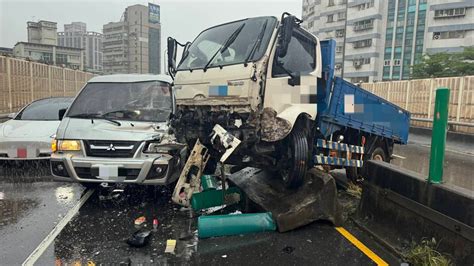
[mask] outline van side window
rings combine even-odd
[[[315,69],[316,55],[316,42],[311,38],[305,35],[305,33],[298,29],[294,29],[291,40],[289,44],[288,51],[284,57],[280,57],[276,56],[275,60],[273,61],[272,74],[273,77],[286,76],[288,75],[286,71],[280,66],[282,66],[287,70],[293,74],[306,74],[311,72]]]

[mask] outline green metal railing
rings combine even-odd
[[[433,124],[431,144],[431,151],[429,172],[428,181],[431,183],[441,183],[443,176],[443,166],[445,154],[446,138],[448,123],[448,113],[450,90],[445,87],[441,87],[436,90],[435,108],[434,109]]]

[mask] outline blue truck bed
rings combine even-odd
[[[396,143],[406,144],[408,140],[408,135],[410,119],[410,113],[390,102],[359,87],[338,77],[334,77],[334,63],[335,40],[321,41],[323,69],[323,77],[318,83],[318,116],[317,123],[322,133],[327,137],[334,132],[345,127],[346,127],[391,139]]]

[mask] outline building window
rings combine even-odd
[[[346,13],[344,12],[339,12],[338,14],[337,12],[338,20],[338,21],[345,20],[346,18]]]
[[[344,37],[345,31],[344,29],[339,29],[341,30],[336,30],[335,34],[336,38]]]
[[[56,57],[56,64],[67,64],[68,60],[67,59],[67,55],[63,54],[57,54]]]
[[[358,48],[370,47],[372,44],[372,39],[365,39],[367,40],[363,40],[357,41],[353,43],[353,47],[357,49]]]
[[[369,29],[372,29],[374,25],[373,25],[374,20],[372,19],[368,19],[370,20],[365,20],[359,21],[354,23],[354,31],[361,31]]]
[[[465,36],[465,31],[448,31],[446,32],[434,32],[433,35],[433,40],[446,39],[455,39],[464,38]]]
[[[327,21],[328,23],[333,22],[334,22],[334,15],[332,14],[327,16]]]
[[[361,58],[353,60],[353,65],[356,69],[361,67],[361,66],[366,64],[370,64],[370,58]]]
[[[465,16],[466,10],[466,8],[455,8],[453,9],[437,10],[436,9],[434,18],[445,18],[450,17]]]
[[[334,6],[335,5],[335,1],[333,0],[329,0],[328,2],[328,6]]]
[[[369,82],[369,77],[367,76],[365,77],[357,77],[351,78],[351,83],[365,83]]]
[[[370,8],[374,6],[374,0],[372,0],[366,3],[355,6],[359,11],[364,10]]]

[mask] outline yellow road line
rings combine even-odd
[[[336,230],[348,240],[362,252],[378,265],[390,265],[382,259],[377,255],[361,242],[354,236],[345,229],[342,227],[335,227]]]

